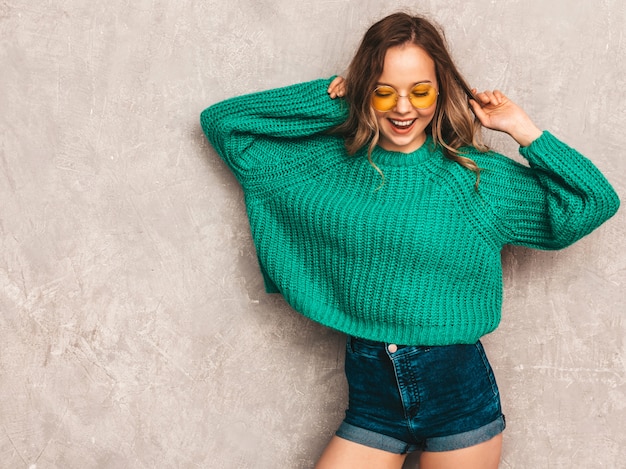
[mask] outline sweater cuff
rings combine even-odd
[[[531,154],[540,154],[554,151],[555,148],[562,147],[564,144],[548,131],[544,130],[541,135],[526,146],[520,146],[520,154],[526,158],[532,158]]]
[[[589,161],[585,157],[547,131],[543,131],[542,135],[536,139],[529,145],[525,147],[520,147],[519,151],[522,156],[527,159],[531,166],[536,166],[554,169],[560,172],[569,171]]]

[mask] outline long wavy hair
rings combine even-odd
[[[349,118],[333,130],[344,137],[347,151],[352,155],[369,143],[368,159],[377,171],[384,177],[381,171],[372,161],[371,154],[379,139],[379,130],[375,113],[370,103],[370,98],[379,78],[382,74],[386,52],[390,48],[411,43],[421,47],[434,60],[439,93],[434,116],[426,131],[431,134],[435,144],[441,147],[445,156],[476,173],[476,188],[480,179],[480,170],[474,161],[462,155],[461,147],[470,145],[481,151],[488,150],[482,139],[481,126],[469,107],[468,100],[472,95],[472,91],[454,63],[448,50],[443,32],[425,18],[400,12],[386,17],[371,26],[365,35],[349,67],[346,77],[346,100],[349,106]]]

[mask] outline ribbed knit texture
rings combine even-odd
[[[341,138],[323,133],[347,118],[344,100],[331,100],[325,92],[330,80],[319,80],[230,99],[208,108],[200,115],[203,129],[213,146],[232,170],[243,187],[253,237],[268,292],[280,292],[294,309],[317,322],[354,336],[407,345],[440,345],[473,342],[496,328],[500,320],[502,297],[501,248],[508,243],[543,249],[562,249],[594,230],[617,211],[620,199],[598,169],[586,158],[546,132],[522,152],[530,168],[494,152],[482,153],[470,147],[467,155],[483,168],[478,192],[474,191],[475,174],[444,157],[430,139],[412,154],[394,153],[376,147],[372,159],[385,174],[385,182],[367,160],[365,148],[353,157],[346,154]]]

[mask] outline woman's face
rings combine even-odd
[[[436,108],[436,102],[424,109],[416,109],[407,97],[415,85],[419,83],[427,83],[438,90],[434,60],[420,47],[409,43],[404,45],[392,47],[386,52],[383,71],[377,82],[377,86],[386,85],[393,87],[400,96],[395,106],[391,110],[384,112],[375,110],[380,132],[378,145],[386,150],[407,153],[415,151],[425,142],[426,136],[425,129],[433,118]]]

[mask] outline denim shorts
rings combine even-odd
[[[346,352],[345,370],[349,387],[349,402],[344,421],[336,432],[337,436],[366,446],[400,454],[415,451],[447,451],[469,447],[489,440],[504,431],[505,423],[495,378],[481,343],[443,346],[402,346],[348,337]]]

